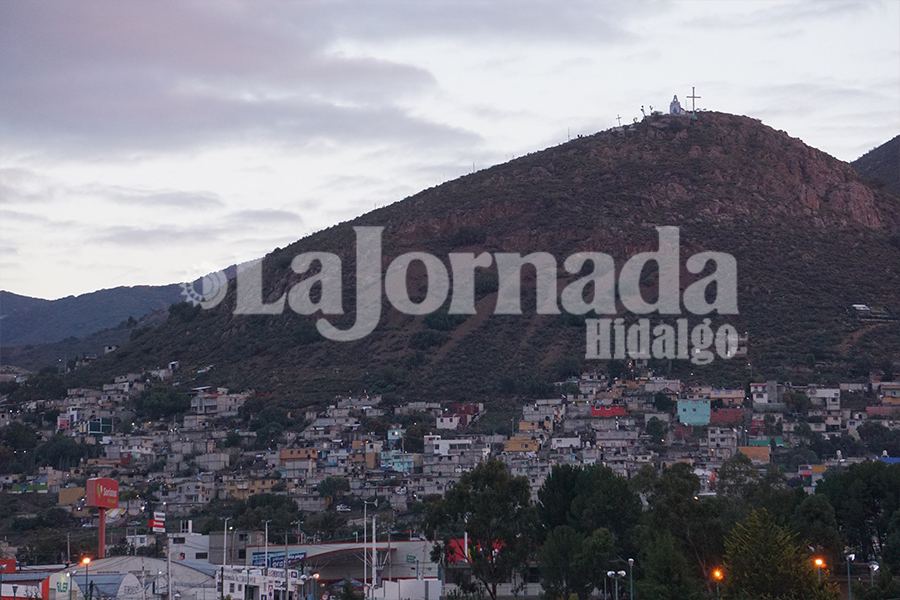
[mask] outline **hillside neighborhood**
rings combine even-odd
[[[206,386],[184,389],[179,362],[141,372],[125,373],[98,388],[69,388],[62,394],[41,396],[36,382],[56,375],[6,374],[0,426],[4,446],[2,496],[43,499],[47,511],[64,511],[69,528],[39,545],[13,530],[4,532],[0,552],[15,564],[2,586],[19,576],[26,591],[91,555],[95,572],[137,577],[141,588],[162,595],[159,573],[174,571],[172,586],[182,597],[211,598],[235,577],[256,590],[245,597],[262,600],[283,586],[284,555],[294,567],[292,585],[306,586],[305,572],[329,583],[361,582],[368,544],[378,546],[370,579],[386,597],[403,598],[415,585],[456,587],[452,555],[444,562],[433,554],[437,539],[423,528],[422,507],[430,499],[447,495],[465,474],[494,459],[503,463],[511,475],[525,478],[533,503],[555,468],[599,465],[628,481],[682,464],[697,479],[696,497],[716,497],[722,470],[738,462],[762,477],[781,472],[784,486],[811,493],[828,472],[866,461],[900,464],[900,381],[883,380],[875,371],[870,381],[821,385],[762,381],[731,389],[688,383],[655,374],[644,361],[630,361],[616,375],[594,370],[555,383],[554,397],[525,399],[516,410],[491,401],[442,402],[437,397],[409,402],[366,392],[337,397],[325,407],[287,410],[266,404],[266,399],[251,390],[234,391]],[[270,499],[297,518],[266,529],[273,519],[245,521],[246,529],[216,513],[217,508],[236,502],[252,505],[254,498]],[[86,501],[86,487],[97,480],[117,482],[119,503],[104,516],[106,558],[97,557],[98,514]],[[520,593],[539,594],[539,578],[525,579]],[[178,579],[184,569],[196,571],[197,584]],[[16,403],[16,394],[33,387],[34,399]]]

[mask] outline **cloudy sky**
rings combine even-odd
[[[567,135],[596,132],[638,115],[640,105],[665,106],[674,92],[686,97],[695,84],[703,108],[752,115],[844,160],[851,160],[900,132],[900,4],[897,0],[633,2],[527,1],[286,2],[209,0],[205,2],[33,2],[0,0],[0,288],[50,299],[120,285],[172,283],[253,258],[312,232],[468,172],[565,140]]]

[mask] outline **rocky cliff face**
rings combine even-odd
[[[898,198],[866,184],[851,167],[751,118],[719,113],[702,113],[695,119],[665,116],[584,137],[451,181],[274,251],[265,260],[266,299],[277,298],[301,277],[290,270],[290,260],[298,253],[315,250],[334,252],[344,257],[346,309],[353,311],[354,225],[384,225],[384,264],[399,253],[421,249],[442,256],[451,251],[552,252],[559,261],[575,251],[604,251],[620,261],[637,252],[656,248],[656,225],[680,225],[683,251],[713,250],[734,253],[739,265],[740,314],[734,324],[750,333],[750,360],[683,371],[736,382],[752,376],[809,379],[863,375],[870,360],[894,355],[900,346],[897,328],[861,327],[846,314],[850,303],[897,305],[900,286],[900,248],[890,242],[900,223]],[[525,283],[524,304],[532,310],[520,318],[491,315],[496,295],[488,282],[480,288],[477,315],[447,323],[385,311],[379,328],[366,339],[351,344],[322,341],[308,319],[291,314],[280,317],[243,317],[232,315],[233,295],[214,311],[177,311],[164,326],[140,338],[102,364],[96,374],[178,359],[187,366],[217,365],[209,374],[210,382],[267,389],[291,401],[302,402],[361,387],[451,398],[482,394],[514,395],[546,390],[542,384],[584,367],[584,321],[577,317],[533,314],[533,295]],[[422,273],[413,274],[409,287],[425,291]],[[652,295],[656,275],[648,272],[646,284]]]

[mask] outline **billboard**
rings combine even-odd
[[[278,550],[270,549],[268,553],[268,566],[272,568],[284,568],[284,558],[285,554],[284,550]],[[307,552],[292,550],[288,554],[288,567],[296,567],[299,562],[303,561],[306,557]],[[251,555],[251,566],[265,566],[265,552],[254,550]]]
[[[117,481],[109,478],[92,478],[87,480],[86,489],[86,506],[93,507],[110,509],[118,507],[119,486]]]

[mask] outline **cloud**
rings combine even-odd
[[[167,207],[185,209],[205,210],[223,207],[224,205],[219,195],[211,192],[174,190],[150,190],[98,184],[75,187],[72,192],[94,197],[120,204],[148,207]]]
[[[221,227],[200,225],[192,227],[166,226],[143,227],[127,226],[114,226],[97,229],[92,237],[92,241],[123,246],[133,246],[139,248],[172,244],[204,244],[220,240],[223,231]]]
[[[40,203],[52,199],[55,195],[56,191],[48,179],[31,170],[22,168],[0,168],[0,204],[25,204]]]
[[[421,68],[366,56],[351,56],[331,48],[337,33],[324,22],[335,15],[315,5],[256,4],[192,2],[161,4],[87,2],[75,4],[0,4],[0,113],[0,144],[57,155],[77,150],[82,157],[108,157],[114,153],[130,155],[258,141],[305,145],[317,140],[389,141],[464,144],[479,140],[473,133],[411,115],[397,104],[403,97],[435,87],[434,76]]]
[[[235,212],[226,216],[226,222],[241,225],[277,225],[284,224],[289,225],[302,224],[302,218],[298,214],[288,210],[274,209],[249,209]]]
[[[795,0],[791,2],[767,3],[751,3],[752,10],[738,14],[728,11],[721,13],[712,13],[686,21],[684,25],[705,29],[727,28],[732,29],[751,29],[774,25],[784,27],[793,27],[802,22],[808,22],[813,19],[840,18],[876,7],[882,0],[821,0],[813,2]]]

